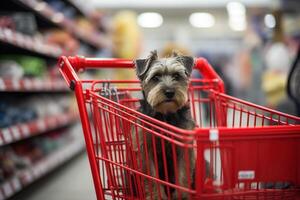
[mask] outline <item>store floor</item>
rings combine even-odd
[[[12,199],[15,200],[96,200],[92,179],[86,154],[82,153],[78,156],[65,165],[36,183],[35,183],[19,194]]]

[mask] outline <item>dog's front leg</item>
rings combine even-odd
[[[178,158],[178,179],[179,185],[184,187],[187,188],[191,188],[191,185],[193,181],[194,166],[195,164],[194,152],[193,149],[188,149],[188,159],[189,163],[187,163],[185,158],[184,153],[180,156]],[[173,193],[172,199],[176,200],[180,199],[185,200],[189,199],[190,195],[189,193],[177,190]],[[179,194],[180,192],[180,196]]]
[[[163,185],[158,183],[155,181],[151,179],[145,178],[144,181],[145,190],[145,194],[146,200],[166,200],[168,199],[164,189]],[[145,159],[144,166],[145,171],[147,168],[146,164],[149,164],[150,172],[151,173],[147,175],[149,175],[152,177],[158,178],[158,172],[156,172],[154,159],[153,152],[152,152],[148,154],[148,161],[147,163]]]

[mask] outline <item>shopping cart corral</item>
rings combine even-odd
[[[141,95],[141,88],[137,80],[80,80],[75,72],[89,68],[133,68],[135,63],[131,60],[109,59],[98,59],[78,57],[61,57],[59,61],[60,70],[69,87],[75,91],[81,118],[88,156],[98,199],[145,199],[145,195],[147,184],[157,184],[158,195],[166,192],[168,199],[172,199],[170,193],[175,190],[180,194],[187,193],[191,199],[300,199],[300,118],[286,114],[233,97],[226,95],[222,81],[209,64],[202,58],[196,59],[194,68],[202,73],[203,79],[192,79],[189,88],[189,98],[192,115],[197,125],[195,129],[191,131],[184,130],[162,122],[138,112]],[[158,170],[158,164],[162,165],[164,170],[151,177],[150,169],[142,170],[140,165],[149,163],[147,155],[143,156],[139,152],[147,153],[147,147],[144,151],[140,151],[141,146],[135,144],[139,137],[143,137],[145,143],[149,142],[154,154],[154,167]],[[175,161],[171,168],[167,163],[170,156],[176,161],[176,148],[182,148],[185,153],[182,157],[187,162],[185,169],[189,187],[179,185],[177,176],[179,167]],[[190,171],[188,152],[191,148],[196,152],[195,171]],[[168,175],[170,171],[175,174],[175,180],[169,180]],[[161,194],[156,197],[150,195],[150,199],[163,199]],[[166,146],[171,147],[172,151],[166,152]],[[150,194],[154,192],[146,190]]]

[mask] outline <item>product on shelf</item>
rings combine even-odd
[[[88,20],[84,17],[80,17],[76,20],[76,24],[79,28],[79,30],[82,30],[84,32],[92,33],[96,31],[96,27]]]
[[[5,128],[14,125],[14,124],[27,122],[37,118],[37,113],[33,108],[29,107],[21,106],[19,107],[17,106],[12,102],[8,100],[1,99],[0,102],[0,128]]]
[[[7,179],[13,176],[16,170],[16,168],[15,164],[11,158],[12,151],[8,149],[0,149],[0,183],[4,182]]]
[[[32,13],[28,12],[18,12],[13,14],[13,19],[15,23],[15,25],[16,31],[27,35],[34,35],[37,31],[37,25],[35,17]]]
[[[0,77],[6,77],[19,78],[23,77],[21,75],[29,77],[42,77],[46,72],[46,64],[45,60],[37,57],[21,55],[1,55],[0,58]],[[10,64],[12,65],[13,69],[9,70]],[[16,73],[16,75],[13,74]]]
[[[59,55],[95,55],[95,50],[99,47],[97,31],[91,23],[82,18],[78,18],[78,11],[67,2],[59,0],[7,0],[4,5],[19,12],[0,12],[0,41],[3,46],[0,58],[0,200],[9,198],[26,186],[71,158],[83,148],[82,137],[79,127],[74,128],[74,123],[77,119],[72,111],[76,103],[69,94],[66,86],[57,70],[56,60]]]
[[[56,115],[62,113],[64,113],[68,111],[70,107],[70,100],[68,96],[55,96],[43,95],[45,96],[40,95],[38,96],[34,96],[27,100],[26,103],[27,106],[32,106],[37,113],[37,114],[40,118],[48,116]]]
[[[54,152],[58,149],[62,148],[73,141],[77,139],[77,135],[72,133],[73,129],[65,128],[59,130],[48,133],[49,134],[39,136],[32,139],[23,141],[7,146],[0,148],[0,184],[4,182],[12,177],[17,175],[21,170],[30,168],[32,166]]]
[[[69,6],[64,2],[60,0],[45,0],[45,2],[47,2],[51,8],[53,8],[55,11],[63,13],[64,15],[65,16],[71,19],[75,18],[76,16],[76,10],[72,7]]]
[[[94,25],[95,26],[99,28],[102,32],[108,32],[110,28],[109,23],[108,17],[105,14],[105,13],[98,10],[94,10],[91,12],[87,14],[90,16],[88,16],[91,21]]]
[[[1,13],[0,16],[0,25],[1,27],[5,27],[15,31],[23,34],[32,36],[32,35],[36,34],[37,30],[37,25],[35,17],[32,13],[28,12],[15,12],[11,13]]]
[[[24,75],[24,71],[21,65],[16,62],[17,61],[12,60],[0,59],[0,77],[12,78],[19,79],[23,77]]]
[[[63,30],[57,29],[50,29],[52,30],[47,30],[47,32],[45,32],[47,42],[50,44],[57,45],[61,48],[69,55],[75,54],[78,52],[79,48],[79,42],[69,33]]]
[[[20,98],[23,100],[12,98],[0,98],[0,128],[6,128],[13,125],[28,122],[38,118],[43,118],[69,112],[71,102],[72,102],[68,96],[64,96],[58,95],[60,96],[51,95],[53,96],[45,95],[37,95],[39,96],[34,96],[26,98]]]

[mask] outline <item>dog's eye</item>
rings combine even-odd
[[[174,75],[172,76],[175,80],[179,80],[180,79],[180,75],[178,73],[174,73],[176,74],[172,74]]]
[[[151,80],[155,81],[155,82],[159,81],[159,77],[161,76],[158,75],[156,75],[152,77]]]

